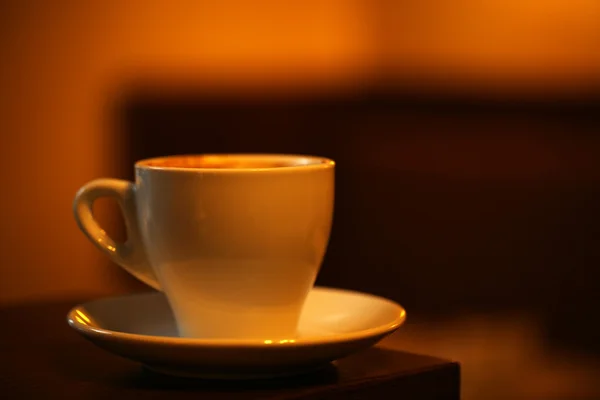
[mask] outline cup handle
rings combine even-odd
[[[157,290],[161,290],[158,280],[146,256],[140,235],[135,202],[136,193],[134,184],[128,181],[115,179],[98,179],[89,182],[78,190],[73,202],[73,210],[75,219],[80,229],[88,238],[93,243],[101,250],[108,255],[111,260],[119,265],[138,279]],[[127,231],[127,241],[123,243],[115,242],[99,225],[93,216],[92,209],[94,201],[101,197],[111,197],[117,200],[123,215]]]

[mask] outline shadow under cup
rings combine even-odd
[[[165,293],[173,311],[180,335],[186,337],[255,340],[281,340],[295,337],[297,326],[305,300],[314,283],[327,247],[332,221],[334,197],[334,162],[326,158],[304,156],[255,154],[251,155],[209,155],[164,157],[140,161],[135,165],[136,183],[113,180],[94,181],[82,188],[75,201],[75,215],[83,231],[94,241],[94,223],[88,223],[85,205],[102,195],[112,195],[120,200],[128,230],[128,243],[115,245],[115,251],[106,250],[97,240],[96,245],[127,270],[145,282]],[[117,185],[130,185],[123,189],[112,189]]]

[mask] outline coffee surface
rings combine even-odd
[[[174,156],[152,159],[144,161],[137,165],[151,167],[174,168],[207,169],[268,169],[298,166],[302,166],[325,163],[322,159],[308,158],[293,156],[283,156],[225,155],[197,155],[195,156]]]
[[[209,157],[198,156],[194,157],[173,157],[151,160],[143,164],[156,167],[185,168],[199,168],[222,169],[279,168],[296,165],[291,162],[284,162],[277,160],[247,158],[225,157]]]

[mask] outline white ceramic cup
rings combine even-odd
[[[334,197],[334,162],[326,158],[290,155],[235,154],[217,155],[170,156],[139,161],[135,165],[136,183],[113,179],[100,179],[89,182],[77,192],[73,205],[75,218],[80,228],[92,242],[115,262],[147,284],[165,293],[174,313],[181,336],[206,338],[280,340],[294,337],[302,306],[313,285],[327,247],[332,221]],[[99,197],[113,197],[118,201],[123,213],[127,229],[127,240],[124,244],[113,241],[93,219],[92,205]]]

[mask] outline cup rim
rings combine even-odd
[[[316,170],[333,168],[336,162],[326,157],[310,155],[281,153],[199,153],[197,154],[175,154],[171,155],[147,158],[136,161],[134,165],[136,169],[155,171],[192,172],[230,173],[233,172],[239,173],[250,172],[289,172],[297,170]],[[191,166],[191,167],[156,165],[152,165],[152,163],[179,158],[207,158],[224,159],[231,158],[251,160],[264,159],[273,162],[280,162],[287,165],[242,168],[232,167],[224,168]]]

